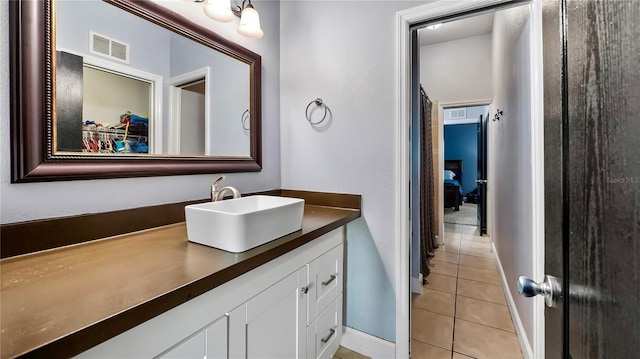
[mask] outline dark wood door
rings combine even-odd
[[[487,141],[488,119],[488,113],[487,116],[480,115],[478,129],[478,137],[477,141],[478,145],[478,156],[477,183],[478,192],[477,213],[477,225],[481,235],[487,234],[487,184],[488,186],[487,177]]]
[[[544,0],[543,4],[545,119],[545,271],[562,279],[563,299],[558,309],[546,309],[546,358],[637,358],[640,352],[640,43],[640,2],[633,0]]]

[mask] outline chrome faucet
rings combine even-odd
[[[228,186],[218,189],[218,184],[224,180],[226,176],[221,176],[212,184],[211,189],[211,200],[215,202],[215,201],[219,201],[224,199],[224,194],[229,190],[232,194],[234,199],[241,197],[241,193],[234,187]]]

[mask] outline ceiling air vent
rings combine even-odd
[[[90,32],[90,47],[89,51],[94,54],[109,58],[120,62],[129,63],[129,45],[125,43],[94,32]]]
[[[451,109],[450,112],[450,119],[466,119],[467,115],[467,113],[466,108],[461,108],[457,109]]]

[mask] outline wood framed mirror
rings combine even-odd
[[[21,0],[10,2],[11,130],[12,183],[65,180],[260,171],[261,167],[261,56],[210,31],[151,1],[109,0],[94,3],[111,8],[101,14],[117,10],[138,20],[126,19],[127,23],[142,21],[153,27],[154,31],[166,31],[179,49],[164,57],[173,58],[175,53],[193,53],[183,46],[201,45],[203,51],[215,52],[200,58],[225,57],[248,73],[223,86],[224,94],[238,94],[228,89],[239,86],[249,97],[231,111],[214,114],[207,106],[205,121],[213,118],[226,121],[225,126],[219,127],[205,123],[201,128],[176,130],[174,116],[177,110],[173,103],[157,102],[160,97],[168,101],[177,97],[175,89],[201,88],[205,98],[220,101],[215,88],[196,80],[199,73],[210,75],[219,82],[219,64],[200,66],[194,71],[182,69],[180,73],[161,76],[155,73],[147,77],[136,73],[147,74],[134,66],[132,62],[118,65],[113,61],[67,49],[70,45],[56,47],[56,19],[64,10],[55,0]],[[109,124],[89,120],[102,115],[102,111],[88,115],[91,106],[86,78],[100,76],[104,72],[140,80],[143,88],[161,88],[154,93],[134,90],[156,106],[145,104],[151,113],[136,114],[129,104],[120,107],[115,123]],[[246,143],[241,151],[215,148],[220,141],[214,136],[230,138],[229,131],[244,133]],[[189,133],[203,132],[202,128],[207,130],[201,142],[206,144],[195,150],[180,147],[180,132]],[[60,77],[66,69],[60,67],[64,62],[76,63],[79,57],[82,84],[70,83],[69,77]],[[83,39],[114,40],[107,34],[92,31],[82,35]],[[68,94],[80,91],[80,106],[69,110]],[[109,79],[100,78],[98,92],[101,98],[100,90]],[[144,126],[135,128],[134,121],[143,118]],[[118,136],[125,137],[117,151]],[[126,45],[129,39],[113,37]],[[88,142],[96,137],[96,148]],[[140,138],[140,146],[133,143]]]

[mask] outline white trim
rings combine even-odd
[[[434,2],[396,13],[397,59],[396,65],[398,73],[396,92],[397,96],[396,105],[398,123],[396,128],[397,160],[395,226],[398,232],[396,247],[396,358],[409,358],[410,320],[409,315],[410,295],[410,234],[409,211],[410,191],[409,187],[410,173],[410,160],[409,141],[411,118],[411,57],[410,50],[411,38],[409,28],[411,24],[427,20],[474,10],[489,6],[507,3],[511,0],[452,1],[446,0]]]
[[[423,290],[422,292],[423,286],[422,287],[423,279],[423,274],[421,273],[420,272],[418,278],[413,277],[411,278],[412,284],[411,283],[412,288],[412,292],[418,294],[422,294]]]
[[[181,86],[203,79],[205,80],[205,124],[204,128],[205,134],[205,144],[204,155],[211,155],[211,150],[212,146],[210,133],[212,124],[211,113],[211,97],[212,91],[211,68],[208,66],[169,78],[169,88],[171,101],[169,107],[170,117],[169,153],[173,154],[180,154],[181,117]]]
[[[524,359],[528,359],[539,358],[533,356],[532,348],[531,347],[521,320],[516,306],[510,291],[509,286],[498,255],[494,244],[492,241],[492,252],[497,263],[497,265],[503,290],[507,299],[507,304],[510,311],[514,327],[515,328]],[[534,299],[542,299],[540,295]]]
[[[532,157],[531,161],[532,171],[532,246],[533,278],[539,281],[543,280],[545,272],[544,265],[545,241],[544,178],[544,105],[543,72],[542,9],[541,0],[534,0],[530,4],[530,45],[531,111],[531,151]],[[535,358],[545,358],[545,318],[544,314],[545,308],[542,300],[537,297],[533,307],[533,353]]]
[[[341,343],[341,346],[359,353],[374,359],[378,358],[383,359],[393,358],[396,351],[396,345],[393,343],[368,334],[349,327],[343,326],[343,331]]]
[[[445,120],[443,121],[443,125],[454,125],[471,124],[475,123],[478,124],[479,122],[478,118],[463,118],[461,119],[453,119]]]
[[[163,83],[164,79],[162,76],[137,69],[121,63],[109,61],[105,59],[93,56],[88,54],[61,48],[56,50],[79,56],[83,58],[83,63],[100,70],[150,83],[150,101],[151,105],[149,111],[149,135],[148,140],[149,154],[158,154],[162,153],[163,116],[162,117],[163,89]]]

